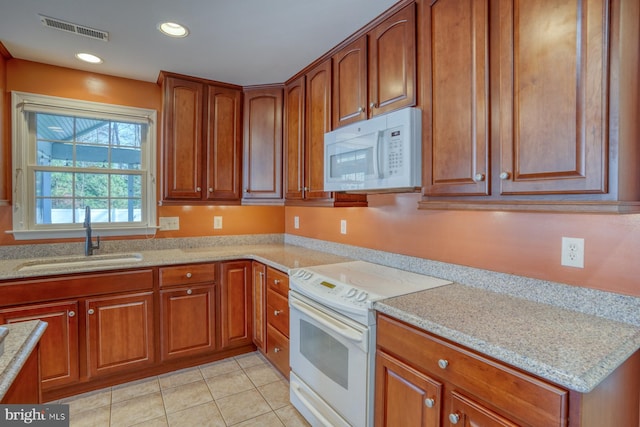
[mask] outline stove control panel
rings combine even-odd
[[[331,303],[349,306],[366,310],[372,307],[371,295],[365,291],[338,281],[333,280],[320,274],[303,269],[298,269],[291,272],[291,288],[296,290],[311,297],[321,297],[326,303],[331,300]]]

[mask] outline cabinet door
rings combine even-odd
[[[42,404],[41,376],[40,378],[41,371],[39,365],[42,358],[38,343],[31,353],[22,366],[19,372],[17,373],[13,382],[5,392],[0,402],[1,405],[16,404],[22,405],[29,404]],[[21,421],[14,423],[4,415],[8,425],[14,424],[15,425],[30,425],[33,418],[25,418],[24,422]]]
[[[467,427],[479,426],[488,427],[518,427],[519,425],[512,422],[500,415],[457,392],[453,391],[451,394],[451,403],[450,410],[447,415],[449,421],[448,425],[453,425]]]
[[[251,295],[251,261],[239,261],[237,262],[227,262],[221,264],[221,302],[220,306],[221,318],[221,329],[222,347],[226,348],[248,344],[252,342],[251,319],[252,312]]]
[[[282,88],[278,88],[254,89],[245,91],[244,108],[244,192],[243,196],[244,200],[259,199],[282,199]]]
[[[324,185],[324,133],[331,131],[331,60],[327,59],[306,74],[306,110],[307,118],[306,125],[305,160],[305,198],[311,200],[331,198],[331,193],[323,191]]]
[[[438,0],[424,5],[422,19],[425,23],[421,55],[424,59],[424,94],[431,102],[430,108],[425,107],[423,113],[423,136],[424,140],[423,173],[424,191],[426,195],[489,195],[489,145],[488,112],[489,104],[488,71],[488,0]]]
[[[241,90],[208,85],[207,89],[206,128],[205,134],[206,140],[206,200],[239,200],[241,196],[241,158],[242,154],[241,125]]]
[[[370,117],[401,108],[415,105],[416,99],[416,33],[415,4],[412,3],[375,27],[369,34],[369,49],[368,56]]]
[[[420,372],[379,350],[376,354],[375,418],[375,426],[409,426],[422,427],[439,426],[440,416],[442,405],[442,384],[432,379]]]
[[[215,350],[216,343],[215,326],[215,286],[197,286],[160,291],[161,303],[160,313],[161,319],[161,360],[168,360],[207,353]]]
[[[253,336],[253,342],[260,350],[265,351],[266,340],[265,339],[265,315],[266,279],[266,265],[256,262],[252,262],[252,272],[253,280],[252,284],[253,290],[252,294],[253,316],[253,326],[252,330]]]
[[[85,301],[86,317],[86,338],[88,350],[87,361],[88,377],[104,376],[118,372],[132,370],[150,366],[154,363],[153,292],[121,295],[88,299]]]
[[[170,77],[165,77],[164,84],[164,104],[163,109],[164,133],[163,146],[164,150],[163,191],[163,197],[167,199],[201,200],[202,154],[202,106],[204,89],[201,83]]]
[[[303,75],[294,81],[286,85],[284,91],[284,152],[285,158],[284,187],[285,199],[290,200],[300,200],[303,198],[304,176],[304,153],[305,131],[305,77]]]
[[[334,128],[365,119],[367,119],[367,38],[365,34],[333,55],[333,79],[332,92],[333,106],[332,123]]]
[[[492,81],[496,89],[495,99],[499,100],[499,127],[494,133],[501,149],[500,194],[523,194],[602,193],[607,191],[607,113],[607,75],[609,6],[607,0],[552,0],[541,2],[501,0],[498,7],[499,27],[492,32],[499,58]]]
[[[40,341],[41,360],[40,364],[42,389],[45,390],[77,382],[79,377],[78,350],[78,301],[65,301],[48,304],[43,304],[0,310],[0,324],[12,323],[37,319],[48,323],[48,325]]]

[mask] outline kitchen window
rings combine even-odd
[[[85,207],[90,205],[92,226],[97,235],[106,236],[155,234],[156,200],[155,182],[156,110],[151,110],[17,92],[12,92],[13,211],[13,233],[16,240],[51,238],[79,237],[84,235]]]

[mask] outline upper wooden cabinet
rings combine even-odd
[[[509,0],[438,0],[419,2],[420,46],[422,93],[423,113],[424,156],[423,160],[424,208],[463,207],[486,209],[538,209],[623,212],[636,209],[640,194],[640,175],[634,163],[638,157],[637,139],[638,55],[638,10],[626,2],[605,0],[529,2]],[[474,199],[483,203],[468,203]]]
[[[316,65],[305,73],[285,85],[284,129],[285,177],[284,181],[287,203],[295,203],[299,201],[336,206],[366,206],[366,195],[328,192],[324,191],[324,133],[331,131],[331,78],[332,72],[331,57]]]
[[[256,200],[262,203],[269,202],[282,202],[282,109],[283,101],[282,86],[278,85],[274,87],[258,87],[244,90],[244,123],[243,202],[249,202]]]
[[[354,122],[367,119],[369,110],[367,106],[368,101],[367,68],[367,36],[363,35],[333,55],[333,108],[332,123],[334,128]]]
[[[416,105],[416,33],[415,4],[411,3],[377,25],[366,34],[353,41],[333,55],[333,124],[334,128],[408,106]]]
[[[180,202],[239,201],[241,184],[241,87],[181,76],[163,72],[160,77],[163,88],[163,202],[180,201]]]

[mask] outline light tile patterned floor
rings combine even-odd
[[[264,427],[309,426],[289,402],[288,382],[257,351],[212,363],[140,380],[63,399],[59,403],[69,403],[71,427],[147,426],[222,427],[232,426],[236,427],[257,426]]]

